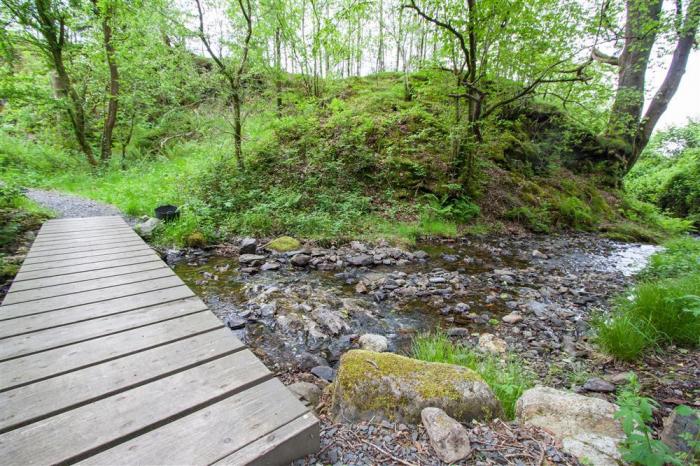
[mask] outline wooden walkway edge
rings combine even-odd
[[[119,216],[50,220],[43,225],[0,308],[0,464],[9,466],[54,464],[127,465],[282,465],[319,450],[319,424],[315,416],[229,331]]]

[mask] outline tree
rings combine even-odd
[[[93,166],[98,165],[88,140],[88,134],[83,100],[76,90],[72,79],[67,69],[65,61],[65,54],[70,45],[69,40],[68,22],[72,15],[71,6],[59,2],[48,0],[1,0],[3,5],[10,13],[14,21],[24,29],[23,39],[41,52],[56,73],[55,88],[59,97],[68,97],[65,107],[78,144],[88,161]]]
[[[700,0],[691,0],[685,3],[681,0],[675,2],[675,13],[670,24],[664,22],[663,7],[663,0],[626,0],[625,16],[623,38],[624,47],[619,55],[609,55],[594,49],[593,57],[601,62],[618,67],[618,80],[616,96],[611,111],[606,133],[609,156],[615,164],[619,166],[621,174],[625,174],[632,168],[647,145],[654,129],[676,91],[684,74],[690,53],[697,38],[698,24],[700,20]],[[664,29],[670,29],[674,45],[672,58],[663,82],[653,97],[645,113],[643,113],[646,84],[646,74],[650,66],[650,55]],[[606,13],[605,7],[600,14],[604,17]]]
[[[591,60],[576,63],[578,56],[574,43],[580,32],[578,23],[583,22],[580,11],[574,3],[551,0],[539,0],[528,2],[503,2],[499,0],[466,0],[466,9],[461,1],[424,0],[420,5],[416,0],[410,0],[402,8],[413,11],[425,21],[434,25],[442,34],[445,49],[458,51],[451,70],[464,93],[450,96],[465,99],[467,103],[466,122],[473,143],[482,143],[482,122],[501,108],[533,93],[541,86],[553,83],[572,83],[586,81],[585,69]],[[458,173],[466,169],[466,179],[473,176],[473,150],[458,150],[455,166]]]
[[[112,35],[112,29],[111,22],[114,16],[116,6],[114,0],[97,1],[99,0],[92,0],[94,6],[94,10],[101,23],[106,60],[109,71],[108,102],[107,111],[105,117],[101,142],[101,151],[100,158],[103,163],[107,162],[111,158],[112,150],[113,131],[117,121],[117,117],[119,97],[119,73],[116,61]]]
[[[198,35],[207,52],[216,65],[218,70],[227,82],[233,103],[234,146],[236,162],[240,170],[245,170],[245,165],[242,152],[242,118],[241,111],[243,95],[243,84],[242,79],[247,66],[253,29],[252,8],[250,0],[236,0],[237,9],[243,17],[244,25],[243,39],[240,44],[240,55],[237,60],[232,56],[225,57],[221,51],[217,54],[212,47],[210,39],[205,31],[204,14],[200,0],[195,0],[199,20]]]

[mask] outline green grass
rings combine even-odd
[[[626,360],[635,360],[646,350],[652,348],[659,348],[672,344],[688,347],[696,347],[700,345],[700,242],[691,238],[683,238],[666,243],[666,250],[652,256],[650,264],[642,273],[643,280],[626,294],[617,299],[609,315],[599,315],[594,321],[597,342],[603,350],[619,359]]]
[[[448,337],[439,333],[417,337],[414,341],[412,349],[413,357],[426,361],[453,364],[467,367],[477,372],[489,386],[501,403],[508,419],[513,419],[515,415],[515,403],[525,390],[534,386],[535,379],[533,374],[525,367],[523,361],[514,355],[505,355],[502,360],[498,355],[479,352],[460,344],[453,343]]]

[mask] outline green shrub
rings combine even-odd
[[[586,205],[578,198],[573,196],[569,196],[559,201],[556,205],[558,219],[568,226],[577,229],[587,228],[592,226],[595,222],[591,208]]]
[[[510,210],[505,213],[505,217],[509,220],[516,221],[535,233],[548,233],[550,230],[551,220],[546,209],[536,208],[532,208],[525,206],[521,206]]]
[[[412,356],[418,359],[431,362],[437,362],[460,365],[476,371],[490,387],[503,406],[507,418],[512,419],[515,414],[515,403],[525,390],[534,386],[534,375],[524,365],[523,361],[514,355],[506,355],[503,360],[499,356],[489,353],[481,353],[463,345],[453,343],[446,335],[439,334],[420,336],[414,340],[412,348]]]

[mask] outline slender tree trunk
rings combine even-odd
[[[383,0],[379,0],[379,34],[378,41],[377,64],[377,72],[383,72],[385,68],[384,67],[384,21]]]
[[[238,167],[241,171],[245,170],[242,152],[242,133],[241,110],[241,98],[238,90],[234,91],[232,96],[233,100],[234,120],[234,145],[235,155]]]
[[[275,69],[276,77],[275,81],[276,93],[276,106],[278,118],[281,114],[282,106],[282,80],[281,57],[281,34],[280,29],[278,26],[275,30],[274,41],[275,39]]]
[[[119,75],[118,68],[116,63],[114,47],[112,41],[112,29],[109,23],[112,16],[112,5],[107,5],[104,12],[101,13],[102,19],[102,24],[103,38],[110,78],[109,85],[108,107],[106,113],[101,144],[101,151],[100,158],[102,163],[106,163],[111,157],[112,151],[113,131],[117,121],[119,86]],[[97,0],[93,0],[96,9],[99,8],[97,4]]]

